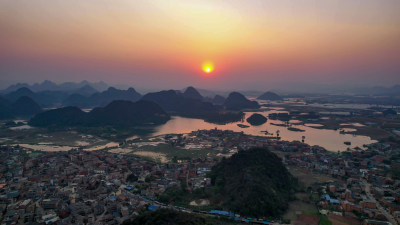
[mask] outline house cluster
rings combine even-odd
[[[317,146],[312,147],[298,143],[293,142],[288,144],[284,143],[275,147],[276,150],[282,151],[290,153],[283,160],[285,164],[298,167],[305,173],[320,173],[332,176],[336,182],[331,182],[319,187],[321,195],[321,199],[318,205],[322,214],[332,214],[345,220],[360,220],[367,224],[396,224],[400,222],[400,161],[399,146],[396,142],[380,143],[376,143],[366,146],[367,150],[348,151],[340,153],[335,153],[329,152]]]
[[[205,177],[205,173],[215,164],[214,160],[206,158],[194,159],[180,163],[156,164],[127,155],[115,154],[104,151],[91,151],[73,150],[66,152],[45,152],[38,154],[33,154],[16,146],[0,146],[0,202],[0,224],[119,224],[135,215],[155,201],[156,196],[172,186],[181,185],[181,181],[188,184],[188,189],[195,189],[210,185],[210,179]]]
[[[186,187],[189,191],[210,186],[211,180],[205,176],[218,160],[211,157],[174,160],[165,163],[153,163],[130,154],[113,153],[101,150],[97,151],[74,150],[63,152],[31,152],[18,146],[0,146],[0,224],[119,224],[146,209],[150,205],[160,205],[156,200],[158,195],[172,187]],[[168,143],[172,145],[193,150],[208,148],[220,150],[220,156],[228,156],[240,150],[255,147],[268,147],[269,149],[286,153],[283,162],[289,166],[295,166],[306,173],[320,173],[329,175],[337,180],[319,187],[321,198],[318,204],[321,213],[338,220],[344,219],[356,221],[364,221],[364,224],[396,224],[400,217],[400,158],[398,142],[377,143],[369,145],[366,150],[358,150],[339,153],[329,152],[321,147],[308,145],[300,142],[289,142],[271,138],[245,135],[241,132],[214,129],[195,131],[187,135],[167,135],[151,140],[158,143]]]

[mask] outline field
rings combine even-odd
[[[147,152],[160,153],[164,155],[169,159],[173,159],[174,157],[179,160],[180,159],[197,158],[202,157],[206,157],[208,156],[213,157],[219,152],[215,150],[211,149],[193,150],[184,149],[166,144],[160,144],[155,146],[149,145],[141,146],[140,148],[134,149],[133,148],[134,152],[138,151],[143,152]]]
[[[300,184],[304,186],[305,187],[309,187],[317,183],[323,183],[335,181],[341,182],[339,180],[323,174],[315,173],[312,172],[304,169],[295,167],[293,166],[289,166],[288,169],[291,174],[299,180]]]
[[[297,213],[302,213],[300,212],[305,211],[314,213],[318,213],[317,209],[315,205],[311,203],[307,203],[303,201],[299,200],[294,201],[290,202],[289,207],[289,208],[285,214],[283,215],[283,219],[288,220],[295,221],[297,217],[296,216]]]

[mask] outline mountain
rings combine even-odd
[[[77,93],[69,95],[64,101],[63,99],[62,105],[65,106],[74,106],[82,108],[84,108],[92,105],[89,100],[89,97],[84,96],[80,94],[75,94]]]
[[[26,83],[18,83],[10,86],[1,92],[6,93],[8,93],[13,92],[21,88],[28,88],[33,91],[35,92],[48,91],[62,91],[71,93],[85,86],[90,86],[96,90],[97,93],[97,89],[98,90],[102,91],[107,89],[108,87],[107,83],[101,82],[89,82],[85,80],[81,82],[78,83],[74,82],[67,82],[59,84],[57,84],[51,81],[47,80],[46,80],[41,83],[36,83],[32,85],[30,85]]]
[[[219,95],[215,95],[213,99],[212,98],[212,103],[219,105],[223,105],[226,100],[223,96]]]
[[[11,104],[9,101],[4,98],[0,96],[0,120],[7,119],[9,119],[14,118],[14,114],[12,109]]]
[[[225,209],[228,209],[243,216],[258,217],[277,217],[283,214],[288,207],[289,201],[293,200],[297,185],[297,181],[288,171],[279,158],[275,154],[264,148],[254,148],[240,151],[229,158],[224,159],[213,167],[209,175],[211,179],[213,194],[210,198],[218,205]]]
[[[87,114],[80,109],[76,107],[66,107],[58,109],[50,110],[38,114],[29,120],[29,125],[33,126],[42,127],[60,127],[77,126],[84,125],[88,123],[88,119]]]
[[[98,92],[98,91],[91,86],[90,85],[86,85],[78,89],[73,92],[75,94],[77,94],[85,96],[90,96]]]
[[[138,100],[143,96],[137,92],[136,92],[134,88],[130,88],[126,90],[121,90],[111,87],[107,89],[107,90],[100,93],[96,93],[90,96],[89,101],[92,106],[104,106],[115,100],[125,100],[134,102]]]
[[[12,102],[16,101],[20,98],[24,96],[30,97],[32,99],[36,102],[42,107],[51,107],[55,105],[60,104],[60,102],[68,96],[66,92],[58,91],[48,91],[34,92],[28,88],[26,87],[22,87],[15,91],[9,93],[5,95],[5,98]]]
[[[87,107],[92,107],[103,106],[107,105],[113,101],[118,100],[125,100],[135,102],[141,98],[141,94],[137,93],[134,88],[130,88],[126,90],[120,90],[113,87],[108,88],[106,91],[100,92],[96,92],[88,97],[89,92],[94,92],[92,91],[96,90],[87,85],[79,89],[82,91],[79,93],[75,93],[68,96],[62,103],[65,106],[77,106],[82,108]]]
[[[89,126],[96,127],[101,126],[126,127],[138,125],[155,124],[160,124],[164,123],[170,119],[169,115],[162,110],[158,105],[152,102],[140,101],[134,103],[129,101],[120,100],[114,101],[105,107],[101,108],[101,107],[93,109],[91,112],[87,113],[76,107],[71,106],[47,111],[38,114],[29,121],[29,124],[33,126],[44,127],[57,127],[80,126]]]
[[[11,85],[10,86],[2,91],[2,93],[9,93],[17,90],[21,88],[25,88],[23,87],[29,88],[30,86],[29,84],[25,83],[19,83]]]
[[[249,109],[253,109],[260,108],[259,104],[255,101],[251,101],[249,100],[243,95],[237,92],[231,92],[226,100],[225,99],[224,106],[229,110],[234,110]]]
[[[201,95],[195,88],[190,86],[190,87],[187,88],[182,95],[183,95],[184,98],[200,100],[203,100],[203,96],[201,96]]]
[[[35,102],[32,98],[25,96],[21,97],[16,101],[16,102],[12,104],[12,108],[15,115],[18,116],[29,116],[34,115],[38,113],[42,112],[42,108],[40,107],[38,103]]]
[[[20,97],[27,96],[33,99],[37,98],[36,97],[36,94],[28,88],[26,87],[22,87],[18,89],[17,90],[7,94],[5,96],[8,100],[13,102],[20,98]]]
[[[144,124],[162,124],[166,122],[170,119],[169,115],[158,105],[156,103],[148,101],[139,101],[134,103],[129,101],[118,100],[111,103],[103,108],[96,108],[92,110],[89,114],[90,119],[92,120],[91,123],[95,125],[97,124],[117,126],[126,126]]]
[[[51,81],[47,80],[46,80],[41,83],[36,83],[34,84],[29,88],[37,92],[40,91],[56,91],[60,90],[57,84]]]
[[[245,120],[249,123],[254,126],[258,126],[264,124],[266,121],[267,123],[267,118],[264,116],[258,113],[255,113],[253,114]]]
[[[151,93],[146,94],[142,99],[145,100],[152,101],[158,104],[166,111],[177,113],[181,115],[192,116],[200,116],[205,113],[214,112],[218,111],[218,108],[211,103],[202,101],[198,99],[193,99],[185,98],[182,94],[178,94],[175,90],[169,90],[167,91],[163,91]]]
[[[283,100],[283,98],[275,93],[273,92],[268,92],[270,91],[266,92],[259,96],[257,99],[264,100],[271,100],[276,101]]]

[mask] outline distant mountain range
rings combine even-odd
[[[25,83],[18,83],[10,86],[4,90],[3,89],[2,93],[6,94],[17,90],[21,88],[28,88],[33,91],[35,92],[48,91],[61,91],[72,92],[81,88],[88,86],[92,87],[96,92],[98,91],[102,91],[108,88],[107,84],[103,82],[89,82],[85,80],[78,83],[74,82],[67,82],[59,84],[57,84],[51,81],[47,80],[46,80],[41,83],[36,83],[32,85]]]
[[[88,113],[84,112],[77,107],[69,106],[40,113],[33,117],[29,122],[30,125],[40,127],[55,127],[86,126],[96,127],[101,126],[126,127],[139,125],[160,124],[167,122],[170,118],[168,114],[153,102],[143,101],[134,102],[122,100],[116,100],[104,107],[99,107],[94,109]]]
[[[31,98],[43,107],[77,106],[83,108],[90,108],[98,106],[104,106],[115,100],[123,100],[136,101],[140,99],[141,95],[132,88],[130,88],[127,90],[119,90],[112,87],[109,88],[105,91],[101,92],[97,92],[95,89],[88,85],[82,86],[84,87],[79,88],[74,91],[70,92],[62,91],[48,91],[50,90],[35,92],[26,87],[19,88],[18,90],[8,93],[3,96],[6,99],[10,101],[16,101],[19,97],[27,96]]]
[[[104,106],[115,100],[126,100],[134,102],[138,100],[142,97],[140,93],[136,92],[136,89],[130,88],[127,90],[119,90],[115,88],[111,87],[104,91],[99,93],[97,92],[89,96],[85,96],[79,93],[75,93],[69,96],[63,101],[63,105],[68,106],[77,106],[83,108],[89,107]]]
[[[22,115],[33,115],[41,111],[41,108],[61,108],[61,114],[66,113],[66,118],[71,114],[78,118],[71,121],[79,122],[79,119],[86,117],[80,115],[80,108],[85,108],[104,107],[115,101],[120,100],[135,102],[141,100],[154,102],[164,111],[174,115],[199,118],[205,119],[209,121],[218,121],[218,123],[223,123],[235,121],[242,118],[241,110],[246,109],[256,109],[260,107],[257,102],[248,100],[245,96],[237,92],[232,92],[226,99],[218,94],[213,97],[203,97],[198,90],[193,87],[188,87],[184,91],[172,90],[168,90],[150,93],[143,96],[133,88],[125,90],[120,90],[110,86],[106,91],[99,92],[88,84],[86,84],[72,91],[63,91],[55,90],[56,84],[44,81],[41,85],[42,88],[47,87],[54,90],[43,90],[35,92],[27,87],[21,87],[2,96],[2,118],[12,118],[21,114],[16,114],[14,108],[11,103],[18,102],[27,104],[31,110]],[[62,87],[78,87],[73,83],[64,83]],[[17,111],[22,112],[24,107],[19,107]],[[43,115],[53,116],[53,115],[44,113]],[[234,112],[229,113],[225,112],[226,110]],[[59,123],[64,123],[61,118]],[[15,84],[13,87],[19,86]],[[82,84],[87,82],[81,82]]]

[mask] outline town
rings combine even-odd
[[[356,150],[341,152],[330,152],[319,146],[310,146],[299,141],[291,142],[281,140],[277,138],[245,135],[241,132],[213,129],[196,131],[183,135],[165,135],[153,139],[155,143],[147,142],[148,145],[162,143],[193,151],[199,151],[203,148],[214,149],[220,153],[197,158],[186,159],[172,158],[165,162],[152,161],[129,153],[117,153],[105,150],[87,151],[78,148],[69,151],[53,152],[45,152],[33,151],[17,145],[0,147],[0,219],[2,224],[119,224],[146,210],[153,210],[159,207],[165,207],[197,214],[198,210],[160,203],[157,197],[169,188],[178,187],[184,182],[188,192],[201,188],[208,188],[212,181],[206,175],[222,157],[228,157],[238,151],[256,147],[266,147],[280,156],[287,167],[294,167],[311,176],[322,174],[332,178],[331,181],[313,184],[305,188],[308,193],[317,193],[319,198],[314,203],[318,208],[318,214],[327,216],[328,220],[344,224],[397,224],[400,220],[399,188],[400,184],[399,163],[400,156],[397,152],[399,140],[392,140],[368,145],[364,150]],[[289,222],[296,224],[318,224],[320,216],[303,213],[298,213],[296,221]],[[242,218],[234,212],[212,210],[210,214],[229,217],[236,221],[253,222],[247,218]],[[266,224],[284,224],[286,221],[273,221],[267,218],[252,219],[254,221],[262,221]],[[127,146],[135,146],[145,144],[139,139],[120,144]]]

